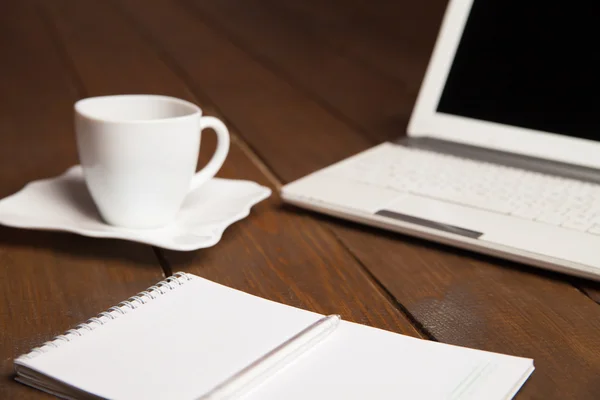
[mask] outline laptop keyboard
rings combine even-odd
[[[454,203],[575,230],[600,235],[600,185],[489,163],[418,149],[399,146],[389,146],[372,152],[368,152],[333,167],[329,171],[341,178]]]

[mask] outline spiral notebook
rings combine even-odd
[[[16,379],[22,383],[66,399],[197,399],[319,319],[322,315],[257,297],[187,273],[179,273],[105,311],[15,360]],[[319,345],[297,358],[244,396],[248,399],[285,400],[314,399],[397,399],[401,398],[438,399],[511,399],[533,371],[533,360],[470,349],[409,337],[343,320]]]

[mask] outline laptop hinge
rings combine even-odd
[[[405,137],[396,142],[396,143],[404,146],[426,150],[499,165],[527,170],[540,173],[552,175],[565,178],[578,180],[596,184],[600,184],[600,170],[592,168],[524,155],[459,143],[447,141],[431,137]]]

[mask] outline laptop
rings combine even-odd
[[[365,224],[519,262],[531,266],[600,281],[600,59],[597,55],[596,14],[591,1],[583,2],[492,0],[450,0],[407,130],[396,142],[385,142],[286,185],[281,190],[282,200],[304,208]]]

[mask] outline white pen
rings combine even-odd
[[[337,327],[341,319],[340,315],[330,315],[320,319],[252,363],[218,385],[209,392],[199,398],[199,400],[228,400],[244,394],[252,388],[258,385],[297,358],[303,353],[317,345],[320,342]]]

